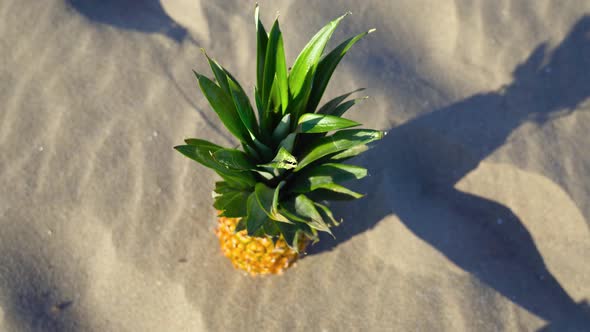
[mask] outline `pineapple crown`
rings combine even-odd
[[[288,72],[286,64],[282,35],[277,18],[268,34],[259,18],[258,4],[255,10],[257,46],[255,101],[257,117],[246,94],[236,79],[225,69],[203,51],[215,77],[215,81],[195,72],[201,90],[224,125],[241,143],[243,150],[225,148],[202,139],[185,139],[186,144],[174,147],[182,154],[215,171],[224,180],[216,183],[214,191],[214,206],[224,217],[241,218],[235,231],[246,230],[249,236],[269,236],[274,240],[283,237],[291,248],[297,250],[304,236],[317,242],[319,231],[331,233],[330,228],[339,224],[324,201],[330,200],[355,199],[364,196],[341,185],[344,181],[364,178],[368,174],[365,168],[341,163],[369,149],[367,144],[382,138],[384,132],[367,129],[347,129],[361,124],[341,116],[362,98],[345,101],[355,91],[338,96],[317,109],[321,98],[338,63],[355,43],[374,29],[359,34],[344,41],[327,54],[323,54],[326,45],[345,14],[327,24],[305,46]]]

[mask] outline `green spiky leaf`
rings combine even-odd
[[[382,138],[383,135],[382,131],[365,129],[358,129],[354,130],[341,130],[330,136],[323,137],[316,142],[309,150],[309,151],[300,161],[297,167],[294,171],[296,172],[313,162],[327,155],[349,149],[362,144],[366,144]]]
[[[296,176],[293,182],[294,183],[290,190],[290,191],[298,193],[304,193],[318,189],[327,184],[334,183],[339,183],[351,180],[364,178],[367,174],[367,170],[362,167],[352,165],[332,163],[327,163],[311,168],[307,168]]]
[[[217,83],[222,89],[224,91],[229,95],[230,94],[230,90],[226,73],[222,67],[214,60],[208,56],[208,55],[202,47],[201,50],[206,57],[209,64],[211,68],[217,82]]]
[[[265,167],[269,167],[283,169],[291,169],[297,167],[297,159],[283,147],[281,147],[278,152],[274,159],[269,163],[262,165],[258,166]]]
[[[264,64],[264,71],[262,85],[261,96],[263,101],[267,100],[271,94],[271,89],[275,80],[275,77],[277,73],[276,69],[277,61],[277,56],[279,44],[279,40],[281,40],[281,47],[282,43],[281,33],[279,25],[278,20],[276,20],[271,29],[268,39]],[[284,50],[282,54],[283,58],[283,65],[284,63]],[[282,72],[286,72],[286,68],[283,70],[279,70]]]
[[[272,134],[272,140],[275,141],[279,141],[283,139],[289,134],[289,130],[291,125],[291,114],[286,114],[281,120],[277,126],[276,127]]]
[[[284,185],[284,183],[280,184],[275,188],[273,189],[269,187],[262,183],[258,183],[255,187],[254,193],[259,207],[266,215],[270,220],[291,223],[291,222],[279,213],[278,210],[279,191]]]
[[[305,85],[305,81],[314,74],[319,61],[326,45],[336,28],[344,17],[348,15],[347,13],[332,21],[321,29],[310,41],[304,48],[296,59],[289,76],[289,88],[293,96],[299,95]]]
[[[261,160],[262,160],[261,154],[253,147],[245,143],[242,143],[243,150],[254,160],[258,162]]]
[[[235,218],[242,217],[247,215],[247,205],[243,203],[247,201],[247,199],[251,192],[239,190],[232,190],[215,197],[214,207],[218,210],[223,212],[219,215],[224,217]]]
[[[280,191],[284,186],[286,182],[285,181],[281,181],[274,191],[272,203],[271,208],[271,218],[274,220],[286,223],[289,223],[291,224],[294,223],[284,216],[279,212],[279,199]]]
[[[246,230],[246,220],[245,218],[241,218],[237,224],[235,229],[234,232],[235,233],[237,233],[243,230]]]
[[[258,128],[256,120],[253,109],[247,96],[245,92],[236,80],[228,73],[228,86],[236,108],[238,115],[242,121],[244,125],[248,130],[251,135],[251,137],[254,141],[255,137],[254,137],[258,132]]]
[[[285,240],[285,241],[290,248],[296,252],[300,251],[299,250],[299,242],[301,231],[296,225],[284,223],[277,223],[276,225],[279,229]]]
[[[317,67],[316,73],[314,77],[313,88],[309,98],[308,109],[312,113],[319,103],[324,92],[333,73],[340,61],[352,46],[363,37],[375,30],[371,29],[347,40],[342,43],[329,53],[322,58]]]
[[[256,4],[255,11],[255,19],[257,39],[257,63],[256,67],[257,75],[257,80],[256,87],[262,88],[263,84],[264,74],[264,66],[268,41],[268,36],[266,31],[262,23],[259,18],[259,8]],[[261,109],[259,106],[259,110]]]
[[[232,187],[238,189],[245,190],[249,190],[255,185],[256,181],[252,173],[248,172],[230,172],[228,171],[224,172],[216,171],[217,174]]]
[[[255,187],[255,193],[257,201],[261,209],[266,213],[269,218],[272,218],[272,210],[274,194],[275,190],[267,186],[263,183],[257,183]]]
[[[334,217],[332,211],[325,205],[315,202],[314,204],[321,215],[324,221],[329,221],[331,225],[328,226],[332,227],[339,226],[341,222],[342,221],[337,221]]]
[[[296,138],[297,138],[297,134],[295,133],[291,133],[284,139],[279,143],[279,148],[283,148],[289,152],[293,152]]]
[[[255,137],[252,137],[252,142],[251,146],[256,149],[264,160],[267,160],[272,157],[273,153],[273,151],[267,146]]]
[[[327,232],[332,235],[329,227],[324,221],[321,215],[317,210],[315,206],[313,201],[306,196],[302,194],[296,196],[293,202],[288,202],[286,205],[291,207],[300,221],[319,231]]]
[[[273,241],[280,235],[280,230],[277,226],[278,223],[275,222],[271,220],[268,220],[263,226],[260,236],[270,236]]]
[[[235,188],[232,188],[227,182],[221,181],[219,181],[215,183],[214,193],[221,195],[227,193],[229,193],[235,191]]]
[[[360,144],[362,145],[357,145],[353,147],[333,155],[328,159],[331,161],[343,161],[354,157],[360,154],[369,150],[369,147],[365,144]]]
[[[317,230],[311,227],[307,224],[307,220],[303,217],[296,214],[294,206],[294,199],[287,202],[283,202],[279,208],[279,212],[291,221],[294,222],[291,225],[293,231],[298,231],[300,235],[305,235],[308,239],[313,240],[317,240],[318,236]],[[285,226],[285,223],[277,223],[280,227]],[[286,208],[287,207],[292,210],[290,211]]]
[[[340,117],[349,109],[356,104],[362,101],[367,99],[367,97],[361,97],[363,98],[358,98],[344,102],[344,103],[340,104],[333,108],[319,111],[318,112],[322,111],[325,112],[320,114],[324,114],[331,115],[333,116]]]
[[[277,42],[276,63],[276,75],[275,79],[277,83],[277,88],[279,92],[280,96],[280,100],[282,111],[282,113],[284,116],[287,110],[289,101],[289,96],[288,77],[283,41],[282,36],[280,34]]]
[[[213,153],[213,158],[220,164],[230,169],[239,171],[243,171],[252,170],[255,166],[247,154],[239,150],[233,149],[219,149]]]
[[[330,191],[339,195],[341,197],[338,199],[358,199],[363,197],[364,195],[353,191],[345,187],[335,183],[326,183],[319,185],[315,188],[322,190]]]
[[[235,108],[233,101],[229,95],[223,91],[224,90],[206,77],[195,72],[194,72],[197,77],[200,86],[203,93],[206,97],[214,111],[217,113],[221,121],[230,132],[241,141],[247,141],[248,136],[246,132],[247,132]]]
[[[188,145],[182,145],[173,147],[178,151],[187,157],[196,161],[207,167],[217,171],[221,171],[223,172],[227,171],[224,167],[217,162],[212,156],[215,152],[222,149],[222,148],[212,143],[202,140],[194,139],[190,139],[192,144]]]
[[[334,109],[347,98],[351,95],[357,92],[359,92],[365,90],[364,88],[360,88],[360,89],[355,90],[336,97],[332,99],[323,105],[316,113],[321,114],[331,114],[332,110]]]
[[[251,172],[241,172],[230,169],[220,163],[213,157],[214,153],[224,149],[221,147],[205,140],[197,139],[187,139],[186,141],[187,145],[176,146],[175,149],[187,157],[196,161],[209,168],[214,170],[235,188],[248,188],[256,183],[256,180]]]
[[[206,140],[195,138],[189,138],[184,140],[187,145],[196,146],[201,148],[206,149],[209,151],[213,151],[213,152],[223,148],[223,147],[213,143]]]
[[[264,68],[261,85],[261,100],[265,102],[268,100],[268,104],[264,105],[266,109],[271,109],[271,100],[273,105],[272,110],[275,111],[281,110],[284,115],[288,104],[289,94],[288,83],[288,78],[283,41],[278,18],[273,25],[269,34],[268,38],[264,63]]]
[[[330,115],[323,115],[311,113],[307,113],[302,115],[299,120],[298,125],[297,131],[301,133],[325,133],[325,132],[348,128],[360,125],[360,123],[350,120]]]
[[[264,224],[268,222],[270,219],[267,214],[262,207],[257,197],[257,193],[253,191],[249,196],[247,200],[247,214],[245,217],[245,222],[248,235],[253,235],[260,230]]]

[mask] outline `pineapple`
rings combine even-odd
[[[341,116],[360,99],[346,100],[354,91],[332,99],[318,108],[319,102],[338,63],[355,43],[373,30],[367,31],[347,39],[325,55],[325,47],[334,31],[346,14],[335,19],[320,30],[308,43],[296,59],[291,69],[287,70],[281,30],[277,18],[268,34],[259,18],[259,9],[256,5],[255,16],[257,42],[256,85],[254,90],[256,114],[244,90],[231,74],[203,51],[214,75],[214,80],[195,72],[201,90],[224,125],[239,141],[242,149],[222,147],[202,139],[191,138],[174,148],[184,155],[215,171],[222,179],[214,185],[214,206],[219,212],[217,234],[223,252],[232,262],[235,267],[255,275],[280,273],[292,265],[310,242],[318,242],[318,232],[332,233],[331,228],[339,224],[326,204],[328,200],[356,199],[364,196],[341,185],[345,181],[364,178],[367,174],[367,169],[342,162],[367,150],[367,144],[382,138],[384,132],[368,129],[348,129],[361,124]]]
[[[263,237],[248,236],[246,229],[235,233],[235,228],[241,218],[228,218],[219,216],[218,220],[219,226],[215,233],[218,237],[223,254],[231,260],[234,267],[247,271],[252,275],[271,274],[280,274],[287,268],[293,265],[298,258],[298,252],[304,249],[307,245],[306,238],[299,242],[297,251],[291,249],[282,237],[273,242],[271,237],[267,236]]]

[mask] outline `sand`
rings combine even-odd
[[[302,1],[261,2],[262,19],[268,27],[279,11],[289,64],[317,29],[346,10],[353,11],[335,35],[336,40],[373,27],[378,31],[359,43],[343,61],[327,92],[327,98],[364,86],[371,98],[349,113],[350,117],[389,134],[355,163],[369,167],[371,176],[351,187],[369,195],[348,205],[333,204],[334,212],[345,219],[334,240],[325,237],[294,269],[279,277],[252,279],[234,270],[220,252],[212,230],[215,223],[211,194],[215,175],[171,149],[188,137],[201,137],[226,146],[235,145],[198,90],[191,69],[208,72],[200,47],[228,67],[249,91],[253,88],[255,45],[252,1],[2,0],[0,8],[0,331],[590,331],[590,263],[590,142],[590,3],[586,1],[440,1],[436,0]]]

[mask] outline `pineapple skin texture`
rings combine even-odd
[[[299,254],[295,251],[288,247],[285,241],[282,237],[273,244],[272,240],[269,236],[263,237],[254,237],[248,236],[246,230],[235,233],[234,231],[240,218],[236,218],[218,217],[218,226],[215,231],[218,238],[223,254],[228,257],[235,268],[245,271],[253,276],[282,274],[287,269],[291,267],[299,258]],[[303,252],[309,241],[300,241],[299,251]]]

